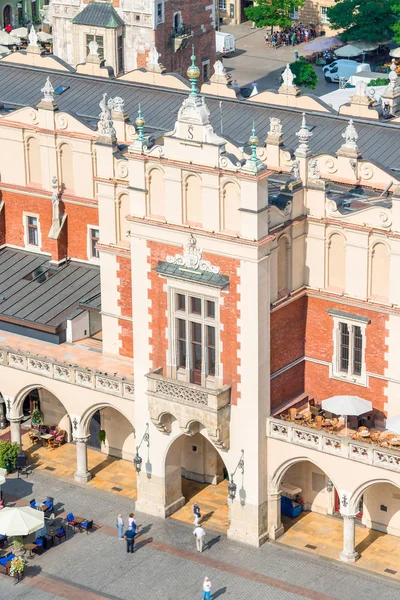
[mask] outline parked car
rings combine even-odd
[[[224,56],[235,53],[235,39],[233,34],[216,31],[216,50],[217,54],[220,54]]]
[[[325,78],[328,83],[338,82],[341,77],[345,78],[347,81],[354,73],[362,71],[366,71],[370,72],[371,68],[369,64],[365,63],[358,63],[354,61],[348,61],[347,64],[343,64],[342,61],[337,61],[324,68],[324,74]]]
[[[351,59],[336,59],[331,62],[331,63],[324,66],[323,69],[324,73],[331,68],[340,65],[345,65],[349,64],[356,65],[361,64],[356,61]]]

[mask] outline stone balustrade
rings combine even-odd
[[[222,449],[227,449],[229,445],[230,401],[230,386],[225,385],[217,389],[212,389],[165,377],[160,369],[148,374],[148,389],[147,393],[151,420],[160,431],[167,434],[171,433],[171,424],[173,419],[178,420],[181,430],[188,435],[193,435],[198,429],[199,424],[205,426],[209,436],[215,445]]]
[[[267,436],[301,446],[307,447],[322,452],[397,472],[400,472],[400,452],[393,449],[382,448],[375,444],[369,444],[353,440],[349,437],[344,437],[329,433],[323,430],[316,430],[293,423],[270,417],[267,420]]]
[[[107,393],[116,396],[134,400],[134,385],[133,380],[127,380],[126,378],[115,376],[111,377],[98,371],[93,370],[59,361],[55,361],[47,357],[42,357],[38,355],[6,347],[0,347],[0,365],[30,372],[52,379]]]

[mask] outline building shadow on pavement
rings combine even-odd
[[[358,554],[362,555],[362,553],[374,543],[377,539],[386,535],[385,533],[374,530],[371,530],[367,536],[357,545],[355,549]]]

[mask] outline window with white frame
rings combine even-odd
[[[227,8],[226,7],[226,0],[218,0],[219,2],[219,10],[225,12],[226,12]]]
[[[362,385],[366,385],[365,351],[366,341],[366,326],[369,320],[363,317],[358,318],[344,317],[338,316],[334,318],[334,353],[332,367],[332,375],[335,377],[348,380]]]
[[[157,24],[160,24],[164,22],[164,9],[163,2],[157,2]]]
[[[99,252],[97,246],[99,239],[99,228],[90,226],[88,228],[88,255],[89,259],[99,259]]]
[[[325,23],[327,24],[330,22],[327,13],[328,7],[326,7],[322,6],[321,8],[320,6],[321,23]]]
[[[41,238],[39,218],[37,215],[33,215],[25,214],[24,217],[25,246],[39,249],[41,246]]]
[[[294,8],[290,13],[289,11],[289,18],[291,18],[293,20],[298,20],[299,16],[298,8]]]
[[[190,372],[190,382],[200,385],[204,383],[202,377],[215,377],[217,373],[217,298],[194,294],[186,291],[171,290],[171,314],[173,319],[174,341],[174,352],[176,359],[176,367]]]

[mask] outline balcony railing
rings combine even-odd
[[[172,419],[178,420],[181,430],[188,435],[193,435],[198,429],[199,424],[205,426],[210,438],[216,446],[225,449],[229,447],[230,411],[230,386],[225,385],[217,389],[211,389],[193,384],[180,381],[163,376],[161,368],[148,374],[148,398],[150,417],[152,421],[161,432],[168,434],[171,430]]]
[[[382,468],[397,472],[400,472],[400,452],[393,449],[384,449],[377,445],[369,444],[353,440],[348,437],[344,437],[320,430],[318,431],[289,422],[274,418],[267,418],[267,436],[301,446],[310,448],[318,451]]]
[[[181,48],[187,47],[189,40],[192,36],[192,29],[191,25],[186,25],[182,24],[178,27],[172,28],[170,36],[171,40],[172,48],[173,52],[177,52]]]

